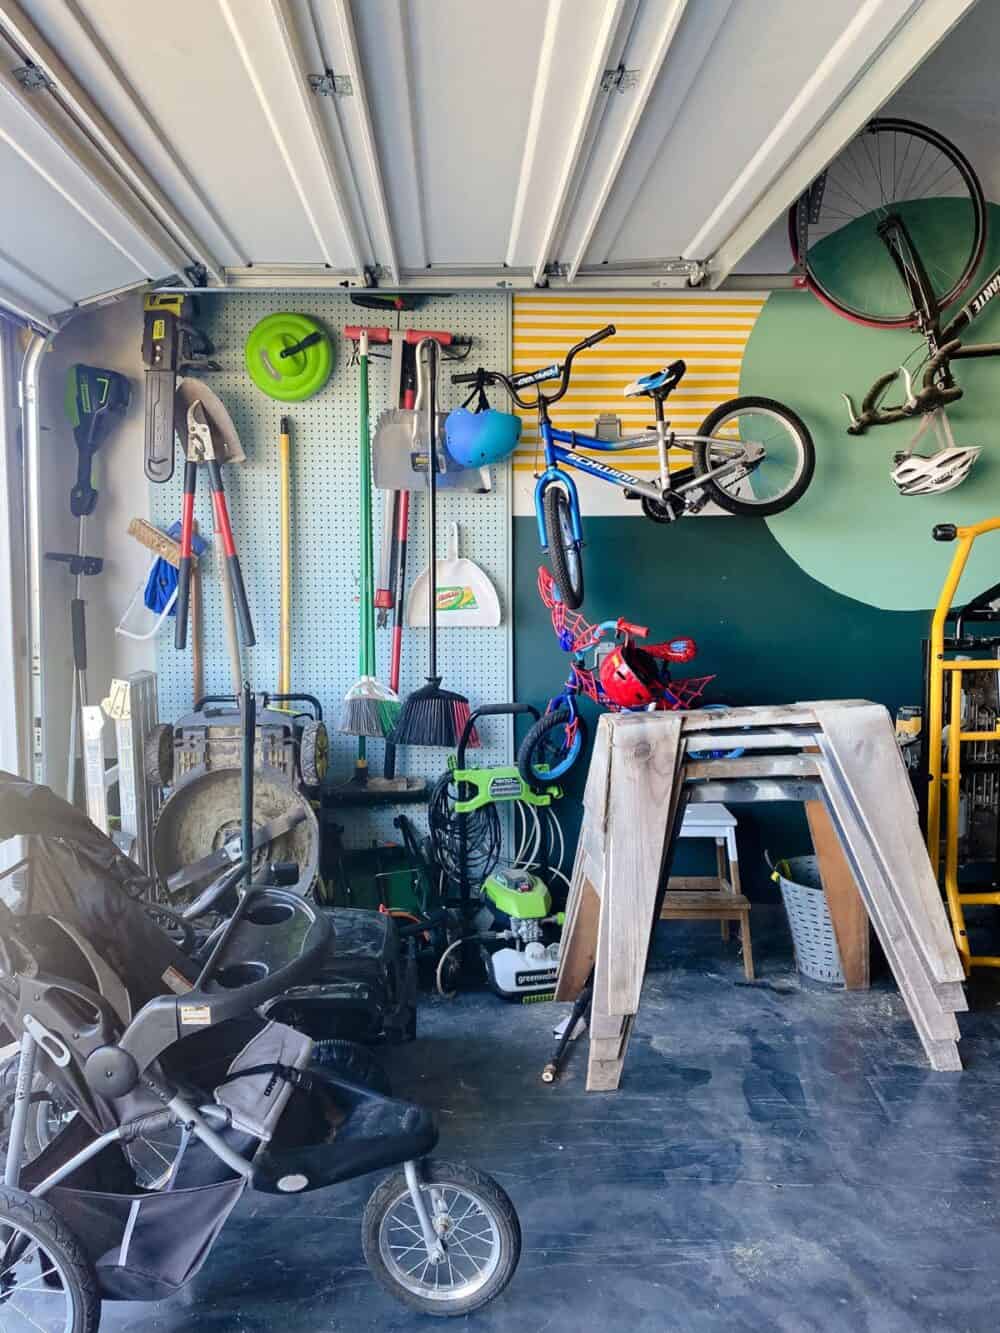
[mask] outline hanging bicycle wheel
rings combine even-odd
[[[815,465],[815,451],[809,430],[798,416],[780,402],[760,397],[741,397],[722,404],[704,420],[692,450],[693,467],[713,502],[730,513],[763,518],[786,510],[800,498],[811,482]]]
[[[896,218],[905,229],[906,238],[904,262],[911,272],[918,263],[925,273],[938,308],[945,309],[962,293],[977,269],[986,243],[986,207],[981,185],[966,158],[949,141],[935,131],[902,119],[875,119],[848,145],[789,210],[789,230],[794,260],[801,265],[809,287],[820,300],[845,317],[873,327],[911,327],[919,318],[912,292],[878,227]]]
[[[582,717],[578,714],[572,718],[568,707],[562,706],[543,715],[526,734],[517,754],[517,765],[521,778],[533,788],[556,783],[575,763],[586,741],[586,732]]]
[[[567,607],[572,610],[578,609],[582,603],[584,592],[584,581],[581,549],[573,534],[570,500],[562,485],[550,484],[545,491],[543,499],[543,510],[548,553],[553,575],[561,596]]]

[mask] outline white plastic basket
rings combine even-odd
[[[792,935],[797,967],[802,974],[814,980],[834,985],[844,985],[844,976],[831,918],[820,879],[817,858],[813,856],[802,856],[777,863],[773,876],[779,884]]]

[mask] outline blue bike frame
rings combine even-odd
[[[582,521],[576,484],[567,469],[579,470],[611,484],[643,493],[651,489],[648,483],[631,474],[587,456],[559,447],[560,443],[605,453],[618,453],[645,444],[650,437],[644,436],[626,443],[601,440],[593,436],[559,429],[544,419],[540,424],[546,467],[536,481],[534,501],[540,546],[544,550],[548,549],[543,510],[544,493],[550,484],[557,482],[565,487],[569,498],[572,533],[575,542],[583,543]]]

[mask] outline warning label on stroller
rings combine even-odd
[[[211,1006],[180,1005],[180,1024],[187,1026],[211,1026]]]

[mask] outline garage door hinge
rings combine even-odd
[[[55,84],[41,69],[31,63],[15,68],[12,72],[14,78],[26,91],[31,92],[45,90],[51,92],[55,91]]]
[[[621,62],[617,68],[605,70],[600,84],[601,92],[608,93],[615,91],[622,93],[633,89],[638,85],[640,69],[628,69]]]
[[[349,75],[339,75],[328,69],[322,74],[312,74],[308,76],[308,82],[313,92],[318,95],[331,97],[336,96],[348,97],[354,95],[353,81]]]

